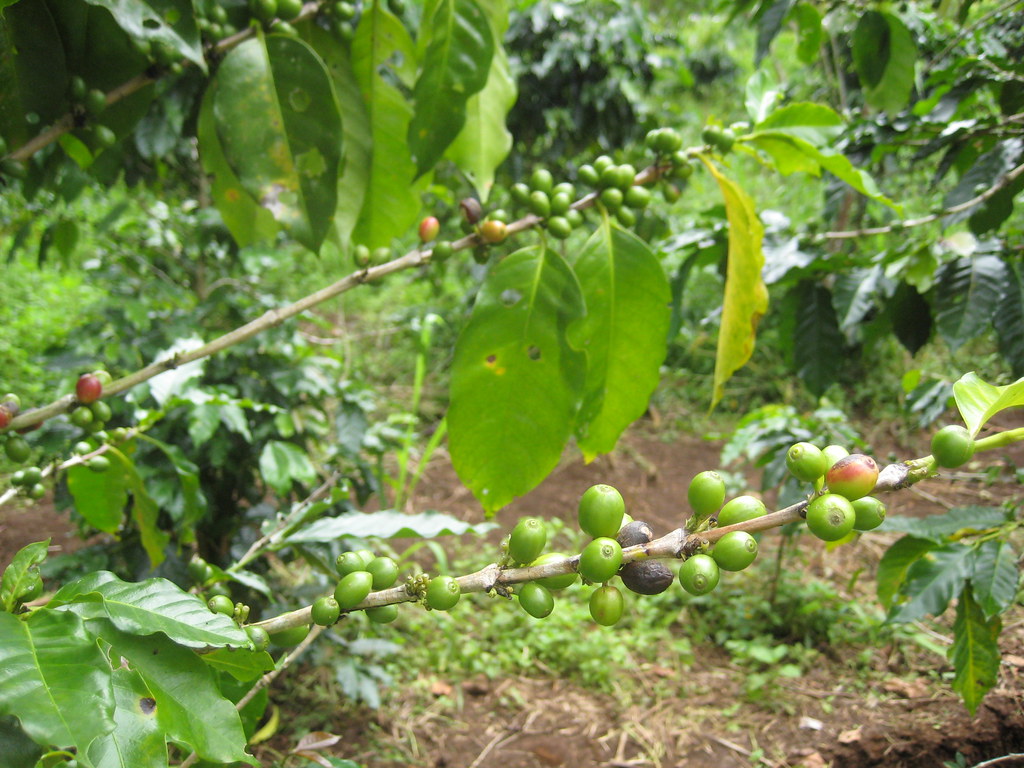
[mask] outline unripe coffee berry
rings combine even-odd
[[[480,227],[480,236],[486,243],[495,244],[503,242],[507,235],[507,228],[504,222],[493,220],[486,220]]]

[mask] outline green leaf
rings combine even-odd
[[[489,513],[536,486],[555,467],[574,426],[586,370],[586,357],[565,339],[569,324],[583,317],[585,310],[579,284],[571,269],[556,252],[535,245],[510,254],[495,266],[482,286],[470,318],[457,341],[452,365],[448,421],[450,453],[457,473]]]
[[[43,754],[44,749],[29,738],[20,725],[18,719],[13,716],[0,717],[0,754],[4,755],[6,761],[5,768],[35,768],[39,757]]]
[[[337,184],[342,152],[342,131],[340,111],[329,76],[317,54],[305,43],[293,37],[276,35],[260,36],[237,45],[222,61],[213,84],[213,115],[224,156],[247,194],[270,213],[297,241],[317,253],[327,233],[337,205]]]
[[[352,239],[371,248],[390,245],[393,238],[405,236],[415,223],[421,208],[420,194],[430,180],[425,175],[413,183],[416,172],[406,141],[412,110],[402,94],[382,73],[391,72],[401,80],[401,71],[394,68],[403,62],[410,64],[416,60],[415,47],[402,23],[387,10],[385,3],[375,3],[361,17],[352,46],[352,67],[365,104],[372,136],[372,154],[365,200]]]
[[[63,586],[54,596],[48,605],[75,613],[89,619],[103,617],[109,619],[120,630],[139,635],[162,633],[179,645],[200,649],[231,646],[251,648],[251,642],[245,632],[228,617],[211,611],[201,598],[186,592],[167,579],[155,578],[136,583],[125,582],[109,571],[96,571]]]
[[[224,763],[240,761],[255,764],[245,750],[246,741],[239,716],[232,703],[222,696],[216,685],[213,671],[192,651],[179,646],[160,633],[142,637],[121,632],[107,620],[91,620],[90,628],[112,646],[113,656],[126,658],[132,668],[139,673],[156,701],[156,715],[160,730],[172,741],[184,743],[193,749],[203,759]]]
[[[87,469],[84,464],[78,464],[69,468],[67,472],[67,481],[68,489],[75,501],[75,508],[88,524],[101,531],[108,533],[116,533],[121,525],[128,502],[128,479],[125,474],[124,467],[120,462],[113,462],[107,471],[100,473]]]
[[[967,428],[976,437],[980,430],[994,415],[1008,408],[1024,405],[1024,378],[1008,385],[997,387],[984,381],[973,372],[969,372],[960,378],[953,386],[954,399]]]
[[[260,473],[266,483],[280,495],[288,494],[294,481],[309,486],[317,480],[316,471],[305,452],[296,445],[279,441],[268,441],[262,449],[259,460]]]
[[[905,536],[898,540],[885,552],[880,560],[876,573],[877,587],[877,595],[880,603],[888,610],[904,582],[909,567],[920,558],[938,546],[937,542],[927,539],[910,536]]]
[[[797,47],[797,57],[803,64],[812,64],[817,58],[826,38],[822,23],[823,19],[821,12],[813,5],[809,3],[801,2],[794,6],[790,12],[789,16],[796,21],[798,38]]]
[[[503,48],[498,44],[492,58],[486,86],[467,101],[465,112],[466,121],[461,131],[446,152],[446,157],[456,164],[467,175],[482,202],[486,202],[493,186],[495,169],[504,161],[512,147],[512,136],[506,127],[506,117],[516,101],[517,89],[510,72],[508,58]]]
[[[471,524],[437,511],[430,511],[414,514],[404,514],[391,509],[371,513],[351,512],[335,517],[320,518],[282,539],[278,548],[298,543],[312,543],[331,542],[343,537],[368,538],[421,538],[428,539],[444,535],[462,535],[468,533],[482,533],[492,528],[491,524]]]
[[[930,339],[933,324],[930,306],[915,286],[902,281],[896,288],[888,305],[889,314],[895,335],[901,344],[913,355]]]
[[[908,103],[914,83],[917,51],[913,36],[900,19],[893,14],[869,10],[862,14],[854,31],[852,48],[854,64],[860,78],[867,102],[881,110],[894,113],[903,109]]]
[[[178,523],[182,538],[187,541],[194,540],[193,524],[206,513],[206,499],[200,487],[198,466],[191,462],[180,447],[164,443],[146,434],[139,437],[161,450],[171,462],[172,467],[180,482],[184,507],[184,515]]]
[[[999,540],[988,540],[977,547],[971,578],[971,583],[978,603],[987,619],[997,616],[1010,608],[1016,596],[1019,577],[1016,554],[1008,542]]]
[[[901,587],[901,594],[907,599],[891,608],[888,620],[899,623],[913,622],[927,615],[939,616],[945,611],[951,599],[959,593],[970,576],[973,553],[972,547],[957,544],[934,549],[926,553],[911,564],[906,573],[906,578]]]
[[[993,324],[997,333],[1000,353],[1011,366],[1015,377],[1024,374],[1024,277],[1022,277],[1020,265],[1015,261],[1006,262],[1007,280],[1003,297],[993,316]]]
[[[793,353],[796,370],[801,379],[815,396],[821,396],[834,381],[845,355],[844,339],[840,331],[830,291],[819,283],[803,280],[797,287],[795,343]]]
[[[215,88],[208,88],[202,101],[197,124],[197,133],[200,159],[203,170],[210,178],[210,193],[225,225],[239,246],[244,247],[253,243],[272,239],[280,228],[270,211],[260,205],[244,191],[241,182],[227,161],[217,133],[213,110]]]
[[[120,27],[134,39],[142,39],[167,46],[196,65],[205,73],[207,69],[199,33],[195,23],[195,12],[189,0],[84,0],[89,4],[105,8],[110,11]]]
[[[408,144],[417,164],[417,177],[433,168],[464,127],[466,101],[486,86],[494,50],[494,41],[489,20],[477,0],[438,0],[427,23],[429,43],[413,91],[415,110],[408,129]]]
[[[612,226],[606,220],[579,252],[572,265],[580,284],[587,310],[586,317],[571,331],[576,346],[586,349],[587,363],[584,402],[577,420],[576,431],[578,444],[587,461],[612,450],[622,432],[646,410],[650,396],[660,381],[660,367],[667,352],[667,334],[671,316],[669,285],[661,264],[648,245],[630,232]]]
[[[793,133],[766,130],[756,132],[744,138],[743,145],[752,145],[770,155],[774,160],[779,172],[786,176],[799,170],[818,177],[824,169],[862,194],[901,213],[902,207],[880,192],[872,177],[865,171],[855,168],[849,160],[839,152],[820,148]]]
[[[113,768],[166,768],[168,764],[166,739],[158,723],[156,700],[137,671],[121,667],[113,670],[112,681],[116,708],[114,712],[115,729],[105,737],[98,739],[91,744],[88,751],[89,757],[96,765]]]
[[[41,579],[38,566],[45,561],[51,539],[28,544],[18,551],[4,570],[0,586],[0,602],[4,611],[11,612],[19,600],[21,596],[34,590],[38,585]]]
[[[942,266],[937,273],[934,303],[937,327],[940,334],[954,352],[965,342],[981,334],[989,325],[1001,298],[1007,281],[1007,269],[1002,259],[993,255],[979,255],[972,258],[959,258]]]
[[[338,180],[338,208],[335,216],[333,237],[339,246],[350,238],[363,208],[370,177],[373,154],[373,140],[369,116],[357,81],[348,47],[339,45],[336,34],[317,25],[313,19],[300,26],[300,31],[325,63],[337,93],[341,111],[345,152],[344,172]]]
[[[768,68],[760,68],[751,75],[745,86],[745,106],[751,120],[756,124],[764,120],[776,107],[784,97],[784,88],[779,82],[777,76]]]
[[[850,333],[860,325],[868,315],[891,291],[891,282],[885,277],[884,268],[879,264],[869,268],[856,269],[836,275],[832,296],[839,324],[839,329],[845,333]]]
[[[274,668],[274,660],[267,651],[253,651],[245,649],[221,649],[210,653],[204,654],[200,657],[205,663],[215,669],[226,672],[236,679],[243,682],[251,681]]]
[[[960,533],[975,532],[1005,525],[1008,516],[1006,510],[996,507],[986,507],[971,506],[952,509],[942,515],[932,515],[922,518],[914,518],[898,516],[887,517],[880,530],[906,533],[918,538],[926,538],[938,543],[945,537]]]
[[[768,292],[761,275],[764,262],[762,248],[763,228],[750,197],[735,183],[723,175],[708,158],[700,157],[718,183],[724,198],[729,226],[728,264],[720,330],[717,345],[712,402],[713,409],[724,395],[724,383],[748,361],[753,351],[757,325],[768,308]]]
[[[974,715],[978,705],[984,696],[997,682],[1000,660],[998,640],[1002,627],[999,616],[987,618],[973,597],[971,588],[968,584],[959,596],[953,629],[954,641],[948,652],[948,657],[953,664],[955,675],[952,686],[961,696],[969,712]]]
[[[23,729],[36,743],[78,748],[81,754],[95,740],[114,729],[114,704],[109,665],[78,616],[43,609],[32,613],[24,622],[8,613],[0,613],[0,716],[12,714],[19,718]]]
[[[784,20],[788,14],[793,0],[774,0],[758,18],[757,23],[758,28],[755,53],[755,66],[759,65],[762,60],[769,52],[771,44],[781,29]]]
[[[981,191],[991,188],[1009,172],[1018,165],[1024,145],[1021,139],[1014,138],[999,142],[991,149],[978,157],[968,169],[963,173],[955,187],[947,193],[943,201],[943,209],[955,207],[975,198]],[[979,207],[973,207],[944,217],[943,224],[948,227],[959,222],[971,219],[993,203],[999,195],[998,193]],[[972,220],[972,230],[979,234],[991,227],[975,228]],[[991,223],[996,227],[1006,217],[997,217]],[[992,217],[983,215],[982,219],[987,219]]]
[[[144,483],[133,462],[123,453],[116,449],[111,449],[105,454],[111,458],[111,467],[108,472],[115,471],[115,465],[119,465],[127,487],[131,492],[131,512],[132,518],[140,535],[141,542],[154,568],[164,561],[164,549],[171,535],[158,527],[159,508],[146,489]]]
[[[754,133],[766,132],[799,138],[815,147],[825,147],[832,143],[843,131],[845,123],[841,116],[828,106],[811,102],[794,102],[772,112],[755,126]]]

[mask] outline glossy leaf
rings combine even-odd
[[[937,327],[940,334],[953,351],[957,350],[965,342],[981,334],[989,325],[1007,282],[1007,269],[1002,259],[993,255],[979,255],[969,259],[961,258],[943,265],[937,273],[934,300]]]
[[[213,114],[217,133],[226,161],[238,177],[243,189],[264,208],[299,242],[316,253],[324,240],[337,205],[337,184],[342,148],[341,116],[329,75],[316,53],[305,43],[295,38],[278,35],[260,36],[237,45],[222,61],[213,84]]]
[[[200,159],[203,170],[210,178],[210,193],[224,223],[239,246],[243,247],[259,241],[270,240],[279,228],[271,212],[257,203],[243,188],[239,178],[231,168],[225,156],[217,132],[213,114],[214,88],[209,88],[203,98],[197,125]]]
[[[1015,376],[1024,375],[1024,276],[1022,276],[1020,263],[1010,260],[1006,265],[1006,281],[1003,297],[993,316],[993,324],[998,336],[999,350],[1003,357],[1011,366]]]
[[[852,45],[854,64],[861,81],[867,102],[883,111],[895,113],[907,106],[914,83],[917,50],[912,35],[900,19],[891,13],[868,10],[862,14],[854,31]]]
[[[338,45],[337,35],[311,21],[300,27],[304,36],[324,62],[335,88],[341,109],[345,157],[344,170],[338,181],[338,207],[334,220],[334,236],[339,247],[350,238],[362,210],[369,183],[373,153],[373,140],[367,106],[359,89],[348,47]]]
[[[0,602],[3,611],[11,612],[21,596],[35,588],[41,579],[38,566],[46,560],[50,538],[43,541],[31,543],[21,548],[12,559],[10,563],[4,570],[0,585]]]
[[[268,441],[262,449],[259,460],[260,473],[266,483],[280,495],[286,495],[295,481],[308,486],[316,481],[317,473],[305,452],[295,444],[279,441]]]
[[[827,105],[809,102],[795,102],[773,111],[757,124],[754,130],[755,134],[763,132],[778,134],[799,138],[815,147],[828,147],[843,131],[845,123],[841,116]]]
[[[156,701],[140,675],[134,670],[122,667],[113,670],[111,677],[116,708],[114,712],[115,729],[108,735],[93,742],[88,749],[89,758],[98,766],[114,768],[167,768],[167,747],[166,740],[158,722]]]
[[[198,466],[191,461],[180,447],[159,441],[147,434],[139,437],[161,450],[167,457],[181,485],[182,515],[180,519],[176,520],[183,540],[188,541],[194,540],[194,523],[206,513],[206,500],[200,486]]]
[[[202,759],[225,763],[239,761],[255,763],[245,752],[246,742],[239,715],[232,703],[222,696],[216,685],[214,673],[194,652],[171,641],[161,633],[141,637],[120,631],[105,619],[89,621],[89,628],[112,646],[112,654],[127,659],[131,667],[139,673],[155,700],[158,726],[168,740],[183,743],[194,749]]]
[[[421,209],[420,194],[428,182],[427,175],[413,182],[417,172],[406,142],[412,110],[401,92],[381,72],[387,72],[401,80],[404,75],[400,68],[416,61],[415,46],[401,22],[381,3],[374,3],[361,17],[352,46],[352,68],[365,104],[372,140],[372,153],[364,202],[352,237],[354,241],[372,248],[390,245],[393,238],[406,235],[415,223]]]
[[[918,538],[928,538],[939,544],[945,537],[962,532],[973,532],[1003,525],[1007,522],[1007,511],[997,507],[988,507],[971,506],[951,509],[947,513],[919,518],[896,516],[888,516],[879,530],[906,533]]]
[[[729,225],[728,263],[721,324],[717,345],[712,402],[712,408],[723,398],[725,382],[748,361],[753,351],[757,326],[768,307],[768,292],[761,275],[764,262],[762,243],[764,230],[751,199],[739,186],[723,175],[713,163],[703,156],[702,161],[715,178],[724,197]]]
[[[428,23],[429,41],[413,91],[415,110],[408,128],[408,145],[417,164],[417,177],[432,169],[464,127],[466,101],[486,86],[494,50],[494,41],[489,20],[477,0],[440,0],[433,5],[433,13]]]
[[[952,208],[975,198],[979,193],[992,187],[1020,163],[1021,156],[1024,151],[1024,142],[1018,137],[999,142],[990,150],[980,155],[962,175],[954,188],[947,193],[943,201],[943,208]],[[943,223],[948,226],[970,219],[995,201],[998,194],[979,207],[970,208],[944,217]],[[1005,216],[991,222],[992,227],[972,227],[972,231],[979,233],[999,225]]]
[[[957,544],[934,549],[911,564],[906,573],[906,578],[901,587],[901,593],[906,597],[905,601],[892,607],[888,617],[890,621],[901,623],[916,621],[927,615],[938,616],[945,611],[950,601],[959,593],[970,576],[973,553],[972,547]]]
[[[23,729],[38,743],[83,749],[113,729],[114,696],[112,690],[109,665],[78,616],[44,609],[35,612],[23,621],[8,613],[0,612],[0,716],[12,714],[20,718]]]
[[[971,583],[975,597],[986,618],[991,618],[1004,612],[1010,608],[1016,596],[1019,577],[1016,554],[1008,542],[1000,540],[988,540],[977,547],[971,578]]]
[[[75,508],[88,524],[101,531],[108,533],[116,533],[123,521],[128,500],[128,479],[125,474],[123,465],[118,462],[112,462],[110,468],[106,472],[98,473],[88,469],[82,463],[71,467],[67,471],[67,481],[68,489],[75,501]]]
[[[961,377],[953,386],[954,399],[968,429],[975,437],[983,425],[996,414],[1008,408],[1024,405],[1024,378],[1008,385],[997,387],[984,381],[972,371]]]
[[[111,460],[111,467],[108,472],[114,471],[118,466],[124,478],[126,487],[131,493],[131,517],[140,535],[140,540],[153,568],[157,566],[164,560],[164,549],[170,538],[169,533],[161,529],[158,524],[159,510],[156,503],[149,494],[141,477],[133,462],[120,450],[111,449],[107,453]]]
[[[865,320],[868,315],[892,290],[891,282],[886,279],[882,266],[877,265],[869,268],[857,269],[836,275],[832,295],[840,330],[848,334],[852,332]]]
[[[967,709],[973,716],[984,695],[996,684],[999,672],[1000,656],[998,641],[1002,626],[999,616],[987,618],[967,585],[959,596],[953,629],[954,641],[947,653],[949,660],[953,663],[955,674],[952,686],[961,696]]]
[[[486,202],[493,186],[495,169],[504,161],[512,147],[512,135],[506,127],[506,117],[516,101],[517,89],[510,72],[508,58],[502,46],[496,44],[485,87],[467,101],[465,111],[465,123],[455,140],[446,151],[446,156],[466,173],[482,202]],[[501,30],[507,25],[504,18],[499,21]],[[494,33],[495,40],[500,40],[501,34]],[[495,24],[493,11],[490,23]],[[502,8],[502,12],[507,18],[507,11]]]
[[[903,583],[910,566],[929,552],[939,546],[937,542],[927,539],[910,536],[904,536],[889,547],[880,560],[876,574],[878,600],[888,610]]]
[[[660,380],[660,368],[667,351],[667,334],[671,316],[669,285],[661,264],[648,245],[630,232],[615,227],[606,221],[589,239],[572,263],[587,309],[586,317],[572,332],[575,344],[587,351],[587,366],[584,400],[576,426],[577,442],[587,461],[614,448],[621,433],[645,412],[650,397]]]
[[[799,376],[813,394],[821,396],[834,381],[845,356],[845,343],[839,327],[830,291],[820,284],[804,281],[797,289],[795,342],[793,351],[795,367]]]
[[[4,755],[6,768],[36,768],[37,761],[44,751],[43,747],[31,740],[22,728],[17,718],[12,715],[0,717],[0,754]]]
[[[421,538],[430,539],[444,535],[462,535],[466,533],[482,533],[491,528],[490,524],[469,524],[442,512],[430,511],[407,515],[390,509],[371,513],[351,512],[335,517],[322,517],[282,539],[280,546],[302,543],[333,542],[343,537],[368,538]]]
[[[745,106],[751,121],[757,124],[764,120],[778,105],[784,97],[784,89],[777,77],[769,68],[760,68],[748,78],[745,88]]]
[[[120,630],[139,635],[161,633],[180,645],[200,649],[212,647],[252,647],[248,637],[229,617],[210,611],[202,599],[186,592],[167,579],[153,578],[137,583],[123,581],[109,571],[96,571],[64,586],[55,594],[49,605],[90,618],[106,617]]]
[[[556,466],[575,423],[586,367],[586,357],[566,339],[567,326],[583,317],[585,309],[579,283],[567,264],[557,253],[536,245],[513,253],[495,266],[479,292],[473,312],[457,342],[452,366],[448,420],[450,453],[457,473],[489,513],[536,486]]]
[[[206,69],[199,32],[195,23],[195,12],[190,0],[84,0],[90,4],[105,8],[111,13],[119,25],[134,39],[142,39],[163,44],[195,64],[205,73]]]

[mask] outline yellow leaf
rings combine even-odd
[[[728,262],[721,323],[718,339],[711,410],[723,398],[725,382],[750,359],[754,347],[757,325],[768,308],[768,292],[761,276],[764,259],[762,250],[763,228],[750,197],[735,183],[723,175],[707,157],[701,156],[702,161],[717,181],[724,197],[729,227]]]

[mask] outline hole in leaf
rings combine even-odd
[[[514,306],[522,298],[522,294],[518,291],[513,289],[507,289],[501,293],[499,297],[502,303],[506,306]]]
[[[540,348],[535,345],[531,345],[527,350],[527,354],[530,359],[535,361],[541,359],[541,352]]]
[[[158,29],[162,26],[161,22],[157,19],[151,17],[143,20],[143,26],[149,29]]]
[[[152,714],[156,708],[156,703],[155,699],[148,697],[142,697],[139,702],[141,712],[146,715]]]

